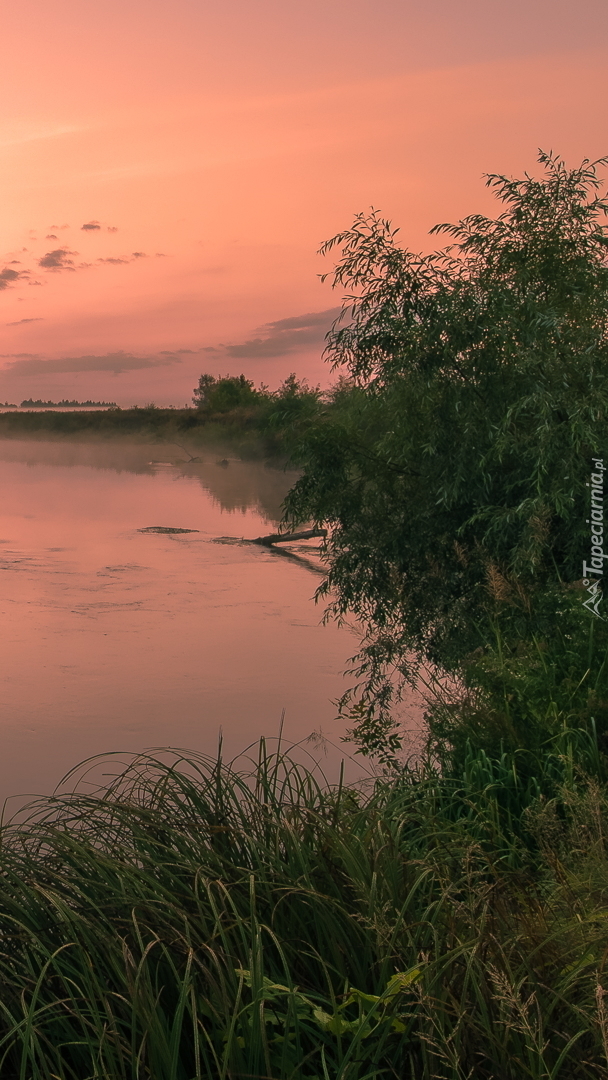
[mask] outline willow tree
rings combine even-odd
[[[541,153],[542,176],[517,179],[491,174],[485,179],[501,205],[496,218],[472,215],[454,225],[438,224],[431,232],[448,238],[448,246],[428,256],[401,248],[396,230],[376,213],[357,216],[352,228],[330,239],[320,250],[339,253],[332,284],[344,290],[343,312],[328,336],[327,358],[353,387],[302,432],[297,453],[304,472],[287,499],[287,517],[292,525],[308,519],[331,530],[326,549],[328,573],[319,593],[331,597],[330,612],[339,618],[353,613],[367,630],[357,669],[363,681],[359,739],[371,749],[390,731],[387,707],[395,685],[391,670],[411,680],[421,659],[462,674],[468,657],[489,641],[499,610],[510,642],[548,639],[567,608],[570,621],[593,617],[572,601],[571,584],[582,578],[582,563],[589,550],[586,497],[591,457],[603,457],[608,403],[608,206],[597,174],[605,159],[569,170],[560,158]]]

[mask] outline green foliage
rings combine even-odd
[[[310,387],[305,379],[300,380],[292,372],[276,391],[270,391],[264,384],[257,388],[243,376],[228,376],[216,379],[208,374],[202,374],[193,399],[202,418],[207,422],[220,422],[235,435],[238,431],[255,430],[262,439],[265,452],[268,456],[288,457],[300,429],[320,413],[322,397],[319,387]]]
[[[455,225],[439,225],[432,231],[450,237],[451,247],[426,257],[399,248],[393,227],[373,212],[324,245],[323,251],[341,250],[332,281],[346,290],[343,315],[329,336],[328,358],[352,380],[320,418],[301,433],[297,456],[305,472],[287,499],[287,518],[292,525],[308,520],[331,529],[327,545],[328,577],[319,594],[332,596],[331,612],[339,618],[354,613],[368,633],[358,663],[367,715],[384,726],[396,674],[415,680],[421,658],[466,678],[467,656],[493,641],[496,623],[508,645],[552,640],[552,628],[569,619],[574,633],[577,616],[565,613],[569,584],[582,578],[582,562],[588,551],[588,481],[591,455],[603,456],[608,405],[608,233],[604,222],[608,204],[598,191],[597,161],[569,171],[560,159],[541,153],[544,176],[517,180],[490,174],[487,182],[505,208],[495,220],[474,214]]]
[[[604,762],[608,751],[608,656],[605,626],[589,617],[582,606],[578,590],[558,608],[559,619],[546,640],[535,636],[529,640],[505,636],[498,622],[494,628],[494,641],[467,657],[466,682],[454,693],[436,695],[427,715],[434,752],[441,756],[446,768],[457,768],[468,743],[488,753],[521,751],[535,759],[549,752],[575,732],[595,748]],[[584,767],[598,776],[604,769],[594,751]]]
[[[267,406],[263,422],[269,429],[286,433],[293,429],[293,425],[298,425],[318,415],[321,398],[321,392],[319,387],[310,387],[306,379],[298,380],[295,373],[291,373],[276,392],[268,395]]]
[[[321,415],[323,408],[323,398],[319,387],[310,387],[306,379],[299,380],[293,372],[288,377],[275,392],[268,393],[259,414],[258,421],[259,429],[264,435],[268,452],[276,456],[282,456],[289,459],[298,440],[300,432]]]
[[[197,388],[194,391],[193,402],[199,409],[211,413],[226,413],[236,408],[253,405],[259,401],[263,393],[256,390],[252,381],[247,379],[243,374],[239,376],[228,376],[216,378],[209,374],[201,374]]]
[[[50,798],[33,806],[27,821],[3,828],[0,886],[0,1075],[35,1080],[268,1080],[364,1080],[397,1076],[402,1080],[522,1080],[599,1080],[608,1069],[605,958],[608,947],[606,912],[608,799],[603,785],[585,779],[564,745],[545,757],[544,771],[521,778],[516,754],[500,763],[470,752],[459,777],[445,778],[430,762],[364,789],[322,786],[313,774],[284,756],[267,754],[264,744],[249,774],[196,755],[137,758],[100,792]]]

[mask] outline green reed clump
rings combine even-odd
[[[608,796],[601,785],[564,772],[556,798],[531,797],[513,830],[500,803],[500,778],[488,784],[487,761],[472,761],[460,777],[445,778],[429,762],[394,778],[379,778],[369,790],[325,785],[287,756],[269,754],[262,743],[259,760],[248,774],[194,754],[138,757],[94,796],[78,792],[38,802],[25,822],[3,828],[0,888],[0,1077],[23,1080],[193,1080],[197,1077],[323,1080],[370,1080],[375,1077],[518,1080],[560,1080],[608,1076],[608,975],[604,970],[608,947]]]

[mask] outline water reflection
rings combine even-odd
[[[59,468],[85,468],[145,476],[163,475],[177,482],[185,478],[194,479],[222,510],[245,512],[253,509],[269,522],[277,523],[281,516],[281,501],[298,476],[297,472],[264,463],[242,461],[230,456],[230,451],[203,452],[203,462],[189,462],[184,457],[184,453],[177,444],[139,444],[108,441],[104,443],[38,440],[0,440],[0,462],[20,462],[30,467],[51,466]]]
[[[297,478],[298,474],[277,468],[244,462],[231,462],[227,468],[222,468],[213,463],[181,467],[181,473],[196,477],[201,486],[217,503],[223,510],[244,512],[253,508],[268,522],[277,523],[281,516],[281,504],[287,492]]]

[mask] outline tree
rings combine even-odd
[[[217,381],[215,377],[208,373],[203,373],[199,378],[198,386],[194,388],[192,401],[195,406],[201,410],[205,409],[208,405],[212,390]]]
[[[394,688],[391,669],[412,680],[421,659],[466,678],[466,663],[476,648],[488,646],[498,615],[509,642],[550,639],[557,624],[575,626],[589,614],[572,597],[571,584],[583,578],[582,565],[590,546],[588,488],[592,457],[604,458],[608,404],[608,207],[596,172],[606,159],[568,170],[560,158],[541,152],[542,177],[517,180],[490,173],[486,181],[504,208],[494,220],[477,214],[430,231],[450,238],[450,246],[427,257],[400,248],[394,227],[375,212],[357,217],[352,228],[327,241],[321,252],[340,251],[332,285],[346,289],[342,315],[328,336],[327,359],[351,379],[354,387],[303,432],[297,453],[304,472],[287,499],[287,520],[294,527],[306,519],[329,528],[327,579],[318,594],[333,597],[329,612],[339,618],[353,612],[367,631],[356,669],[363,680],[362,716],[371,742],[389,729],[388,708]],[[372,715],[381,726],[369,735]]]
[[[275,391],[267,395],[262,423],[262,427],[270,433],[280,434],[283,442],[288,441],[303,422],[311,419],[318,414],[322,394],[319,386],[311,387],[305,379],[298,380],[295,373],[291,373]]]
[[[225,413],[235,408],[256,404],[264,393],[255,389],[253,381],[247,379],[243,374],[236,376],[215,377],[206,373],[200,376],[198,386],[194,389],[193,403],[202,411],[213,413]]]

